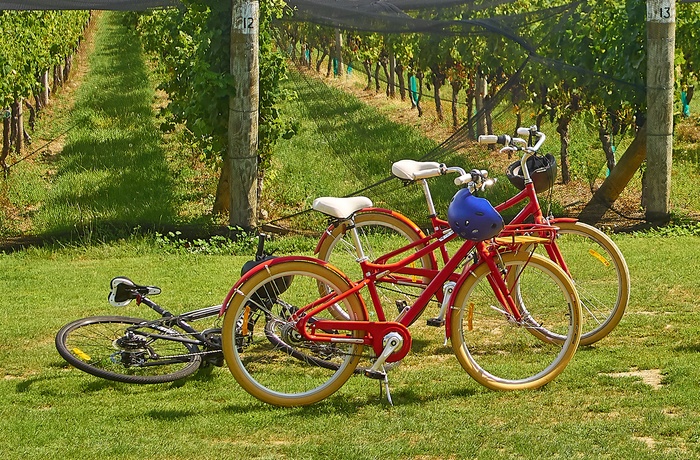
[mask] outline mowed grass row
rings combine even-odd
[[[189,213],[190,203],[209,198],[197,188],[187,155],[172,151],[172,145],[160,130],[155,108],[156,95],[137,35],[125,27],[120,14],[95,14],[92,27],[97,33],[89,45],[92,50],[86,57],[88,70],[83,83],[69,95],[59,93],[49,115],[40,119],[37,130],[39,138],[49,139],[48,149],[59,154],[46,156],[42,150],[13,168],[4,190],[23,218],[32,224],[23,229],[24,233],[71,242],[86,243],[128,235],[134,228],[156,229],[186,223],[206,223],[206,213],[200,204],[194,217]],[[5,229],[0,235],[18,231]]]

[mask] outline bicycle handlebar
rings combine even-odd
[[[392,173],[399,178],[408,181],[423,181],[428,178],[435,177],[449,173],[457,173],[458,177],[454,179],[454,184],[458,186],[468,185],[471,189],[478,189],[483,190],[485,186],[491,185],[496,181],[487,179],[489,173],[485,170],[472,169],[468,174],[463,168],[455,166],[449,167],[442,163],[430,162],[419,162],[412,160],[402,160],[392,164]]]
[[[530,141],[517,137],[512,137],[508,135],[480,135],[478,139],[479,143],[504,145],[500,152],[509,152],[524,151],[523,155],[521,159],[521,166],[524,178],[526,182],[531,181],[526,161],[531,156],[535,155],[546,139],[546,135],[538,130],[536,126],[529,127],[531,128],[521,127],[517,128],[516,133],[521,136],[528,136]],[[532,146],[529,145],[533,137],[538,141]]]
[[[528,146],[529,142],[522,138],[518,137],[512,137],[508,135],[481,135],[477,138],[479,143],[490,144],[498,144],[506,146],[500,151],[511,151],[526,150],[533,153],[538,151],[546,139],[546,135],[538,130],[536,126],[528,128],[524,127],[517,128],[516,133],[520,136],[526,136],[538,138],[534,146]],[[522,147],[515,145],[520,143]]]

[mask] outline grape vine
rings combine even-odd
[[[24,126],[24,108],[29,110],[29,125],[32,126],[38,113],[49,101],[49,95],[59,87],[69,76],[74,53],[81,40],[90,18],[90,11],[0,11],[0,36],[4,37],[0,43],[0,117],[3,123],[3,143],[0,155],[0,165],[5,175],[10,172],[6,160],[12,149],[21,152],[24,142],[31,140]],[[33,104],[28,100],[33,97]]]
[[[583,118],[596,130],[608,170],[615,166],[615,138],[643,124],[646,107],[646,3],[638,0],[593,0],[559,7],[546,0],[523,0],[503,3],[497,1],[490,7],[470,9],[461,5],[411,12],[411,17],[446,21],[456,25],[461,21],[489,18],[501,28],[498,34],[493,29],[471,34],[451,33],[405,33],[392,35],[376,32],[341,30],[348,45],[342,51],[343,61],[366,71],[368,89],[380,90],[380,78],[387,86],[387,96],[392,95],[394,85],[404,94],[403,77],[414,78],[417,95],[425,88],[433,101],[437,118],[443,118],[443,100],[452,100],[452,124],[455,129],[463,123],[455,109],[461,98],[468,117],[478,114],[468,128],[470,137],[491,131],[491,112],[496,106],[495,95],[504,87],[520,125],[525,107],[534,115],[537,125],[547,120],[554,124],[561,140],[560,165],[564,184],[570,180],[569,153],[569,127],[574,118]],[[679,112],[687,113],[700,69],[700,56],[697,45],[700,26],[700,4],[680,2],[677,9],[676,53]],[[334,28],[310,23],[293,23],[284,27],[294,49],[319,50],[316,66],[320,70],[323,58],[339,54],[333,47]],[[510,25],[525,12],[530,18],[511,31]],[[424,111],[413,96],[410,103],[417,107],[419,117]],[[441,92],[452,87],[452,98],[444,97]],[[395,77],[388,69],[397,69]]]
[[[183,126],[192,145],[205,157],[220,164],[227,147],[229,98],[234,90],[230,68],[229,49],[231,20],[231,3],[212,0],[183,0],[184,8],[151,11],[134,16],[145,50],[154,57],[162,72],[160,87],[168,94],[169,104],[163,109],[164,121],[162,128],[167,131],[178,125]],[[273,145],[282,137],[290,137],[294,132],[293,124],[279,112],[278,103],[291,95],[282,89],[281,83],[286,76],[286,60],[274,48],[270,22],[282,14],[283,2],[279,0],[261,0],[260,5],[260,88],[258,166],[262,173],[269,164]],[[228,206],[227,187],[220,186],[227,180],[223,169],[213,212],[224,212]],[[262,185],[262,176],[258,179]]]

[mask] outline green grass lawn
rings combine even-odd
[[[677,459],[700,458],[700,334],[697,306],[700,295],[700,237],[674,230],[644,235],[612,235],[629,263],[632,286],[630,305],[614,333],[592,347],[581,348],[562,375],[540,390],[509,393],[488,391],[469,378],[444,343],[444,329],[427,328],[420,319],[413,328],[413,350],[389,376],[395,406],[388,405],[377,382],[357,375],[329,399],[308,408],[282,409],[262,404],[240,389],[226,368],[210,368],[178,383],[139,386],[103,381],[68,366],[55,351],[54,337],[61,325],[84,316],[109,314],[154,318],[145,308],[133,304],[120,309],[108,306],[108,283],[114,276],[128,276],[138,283],[159,285],[164,292],[155,299],[175,313],[220,303],[253,252],[254,240],[234,245],[186,242],[177,236],[135,231],[140,227],[209,222],[192,179],[196,174],[163,143],[151,106],[153,94],[135,38],[125,33],[117,14],[102,14],[89,72],[76,96],[75,109],[66,115],[82,122],[67,138],[64,152],[48,162],[48,179],[38,172],[47,165],[38,160],[12,172],[9,185],[16,202],[26,207],[37,235],[64,234],[55,244],[0,254],[0,428],[4,438],[0,446],[1,459],[103,459],[353,458],[491,459],[590,458]],[[375,111],[365,111],[348,100],[348,127],[327,139],[343,141],[347,155],[325,145],[307,120],[308,131],[282,147],[267,189],[280,192],[266,203],[286,211],[306,208],[314,196],[339,190],[350,192],[359,184],[383,178],[392,160],[418,154],[434,145],[406,127],[382,123]],[[316,238],[297,235],[272,242],[278,254],[311,254]],[[403,195],[399,184],[393,192],[372,197],[381,204],[423,207],[420,195]],[[334,174],[319,180],[304,157],[287,161],[298,151],[317,149],[327,158],[317,166]],[[365,152],[352,139],[365,142],[368,151],[385,153],[365,169],[347,168]],[[392,135],[411,140],[413,151],[403,151]],[[366,140],[372,130],[381,133],[382,141],[371,145]],[[189,213],[193,201],[201,211],[193,218]],[[324,221],[305,222],[320,231]]]
[[[328,458],[543,458],[700,458],[700,328],[697,324],[698,274],[700,263],[695,253],[687,250],[700,242],[697,236],[624,236],[614,237],[629,262],[633,293],[625,318],[612,334],[594,346],[580,349],[566,370],[555,381],[538,391],[502,393],[485,390],[467,376],[444,343],[443,329],[426,328],[420,320],[413,328],[414,347],[403,363],[389,374],[395,407],[380,396],[377,381],[355,376],[336,394],[311,408],[281,409],[263,405],[239,388],[226,368],[214,368],[173,384],[138,386],[103,381],[68,366],[56,353],[52,338],[63,324],[83,316],[107,314],[154,317],[134,303],[119,310],[107,305],[108,280],[122,274],[137,282],[158,284],[164,291],[156,300],[176,312],[220,303],[247,257],[166,252],[152,241],[135,238],[117,244],[58,250],[32,250],[0,255],[0,371],[0,427],[5,435],[2,458],[212,458]]]

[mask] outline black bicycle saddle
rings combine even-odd
[[[156,295],[161,293],[161,289],[155,286],[138,285],[126,277],[116,277],[111,280],[110,285],[111,289],[108,298],[110,304],[116,307],[126,306],[131,300],[135,299],[139,296]]]

